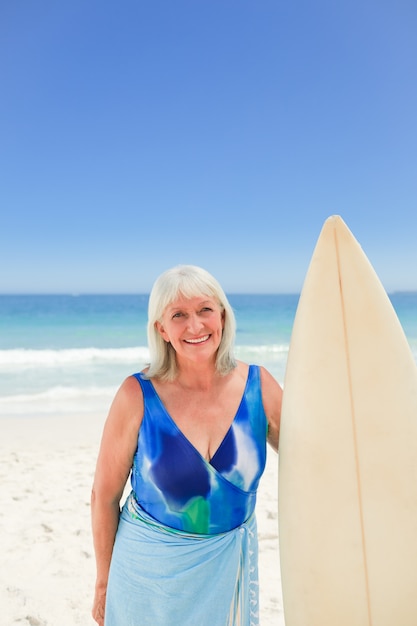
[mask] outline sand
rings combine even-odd
[[[90,414],[52,418],[32,418],[0,419],[0,545],[1,555],[0,582],[0,626],[76,626],[95,626],[90,613],[94,590],[95,565],[90,524],[90,492],[104,417]],[[260,580],[261,626],[284,626],[279,570],[277,519],[277,456],[270,449],[266,471],[260,487],[257,510],[260,553]]]

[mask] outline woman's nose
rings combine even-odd
[[[188,318],[188,327],[189,331],[195,334],[196,334],[201,330],[202,324],[202,322],[198,315],[194,314],[190,314]]]

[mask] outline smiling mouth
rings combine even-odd
[[[210,336],[211,335],[206,335],[202,337],[197,339],[186,339],[185,341],[186,343],[195,344],[199,344],[204,342],[208,340]]]

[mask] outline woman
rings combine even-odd
[[[258,624],[257,541],[254,511],[257,485],[265,466],[267,440],[277,452],[282,391],[280,386],[265,369],[235,361],[233,354],[235,323],[233,312],[220,285],[207,271],[194,266],[179,266],[164,273],[157,280],[150,295],[148,329],[150,364],[146,370],[125,380],[115,396],[104,428],[92,493],[92,524],[97,566],[97,577],[93,616],[99,625],[114,626],[252,626]],[[132,488],[120,514],[119,503],[130,472]]]

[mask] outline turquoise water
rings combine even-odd
[[[126,376],[143,368],[148,358],[146,343],[147,295],[57,296],[38,296],[34,295],[4,296],[0,297],[0,416],[39,415],[55,415],[74,412],[106,411],[117,388]],[[236,356],[245,361],[265,365],[279,381],[283,382],[292,326],[298,300],[298,295],[230,295],[230,301],[235,311],[237,320]],[[417,293],[397,293],[390,296],[414,354],[417,361]]]

